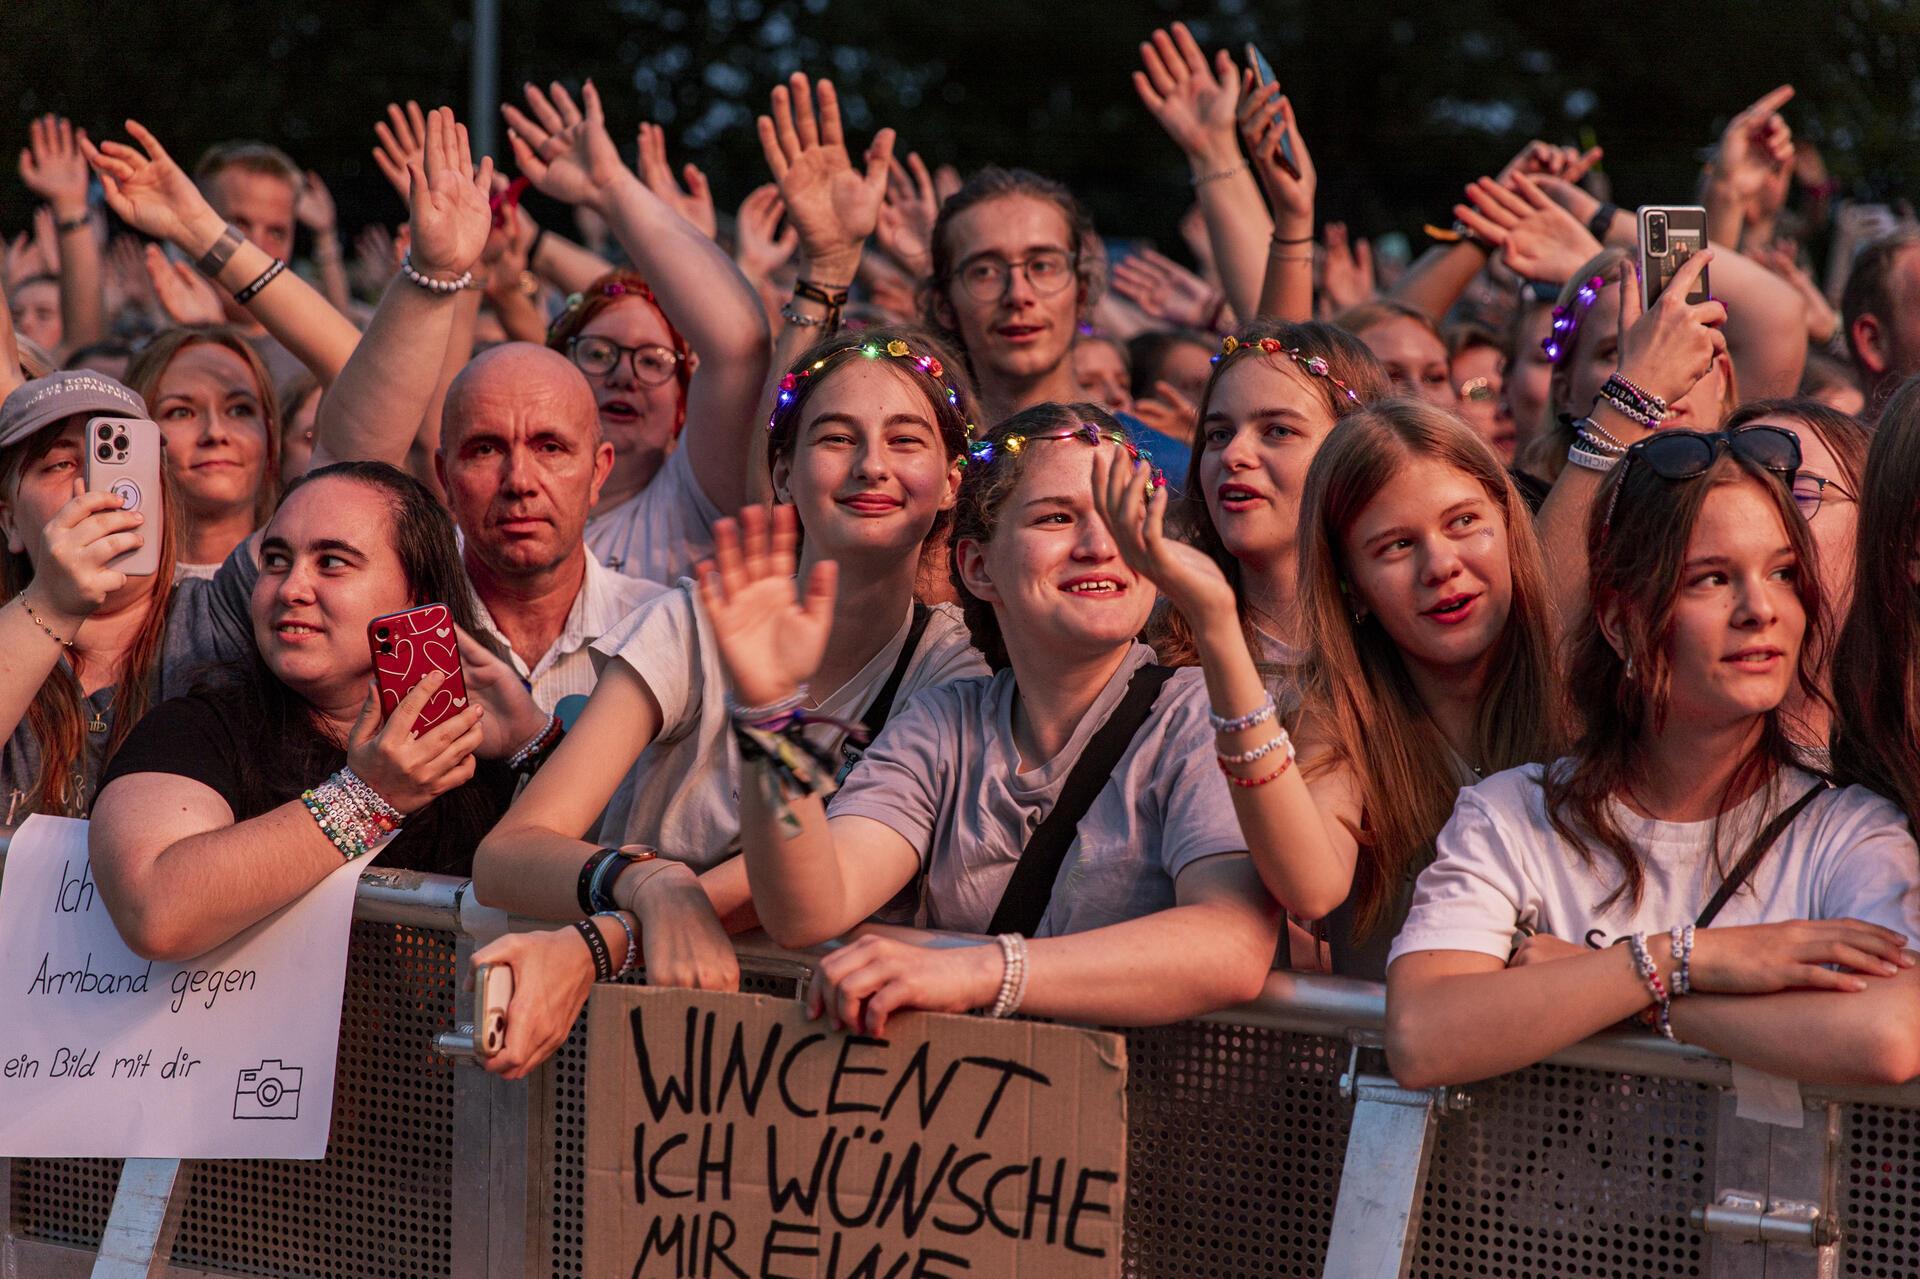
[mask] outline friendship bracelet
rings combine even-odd
[[[616,909],[610,909],[596,912],[593,918],[609,917],[615,921],[626,935],[628,943],[626,955],[622,964],[612,975],[615,979],[624,977],[633,971],[638,965],[639,947],[638,938],[624,911]]]
[[[399,830],[404,818],[388,801],[355,774],[350,767],[344,767],[321,784],[302,793],[299,798],[322,832],[347,862],[366,855],[380,846],[386,837]]]
[[[1594,437],[1597,443],[1603,443],[1611,448],[1602,450],[1617,449],[1622,455],[1627,451],[1628,445],[1616,437],[1603,426],[1589,418],[1583,418],[1574,424],[1581,433]]]
[[[1671,933],[1671,956],[1675,963],[1672,994],[1675,999],[1691,993],[1690,961],[1694,942],[1695,926],[1692,922],[1674,928]]]
[[[284,259],[274,259],[270,265],[252,282],[234,294],[236,303],[243,306],[251,302],[265,287],[286,270],[287,265]]]
[[[1663,418],[1668,413],[1669,404],[1664,398],[1652,394],[1616,371],[1610,375],[1603,387],[1603,391],[1609,386],[1628,397],[1645,411]]]
[[[412,265],[410,249],[403,257],[401,263],[401,273],[413,284],[437,295],[448,296],[464,290],[473,280],[473,272],[469,269],[454,280],[442,280],[422,274]]]
[[[55,225],[57,233],[64,234],[88,228],[91,224],[90,215],[85,211],[75,217],[68,219],[55,219]]]
[[[792,712],[803,705],[808,695],[808,684],[802,683],[788,696],[763,705],[743,705],[737,702],[731,690],[727,692],[725,702],[727,712],[736,725],[759,727],[779,721],[791,716]]]
[[[1244,172],[1251,172],[1249,163],[1242,161],[1227,168],[1190,177],[1190,185],[1195,188],[1213,182],[1230,178]]]
[[[1017,933],[1007,933],[997,936],[1003,959],[1003,972],[998,994],[987,1015],[1002,1020],[1017,1011],[1023,1000],[1027,977],[1028,944],[1025,937]]]
[[[1263,704],[1251,712],[1237,717],[1223,717],[1209,708],[1208,718],[1212,727],[1216,733],[1222,734],[1240,731],[1252,727],[1275,717],[1277,710],[1273,695],[1269,691],[1265,695]]]
[[[1596,406],[1603,401],[1626,417],[1650,430],[1656,429],[1661,418],[1648,412],[1624,396],[1614,391],[1608,386],[1603,386],[1595,401]]]
[[[1290,736],[1285,728],[1280,728],[1277,736],[1262,745],[1241,753],[1235,754],[1219,753],[1216,758],[1223,764],[1246,764],[1255,762],[1276,750],[1292,748]]]
[[[39,628],[51,638],[68,649],[74,648],[74,642],[59,635],[43,620],[30,604],[23,589],[16,597],[22,608]]]
[[[1648,950],[1645,932],[1637,932],[1626,938],[1629,952],[1638,973],[1655,1002],[1653,1027],[1668,1040],[1675,1041],[1670,1024],[1670,997]]]
[[[782,319],[791,324],[805,328],[817,327],[826,328],[830,322],[827,318],[802,315],[793,309],[792,304],[784,304],[779,313]]]
[[[1581,468],[1602,473],[1610,472],[1616,463],[1615,459],[1585,447],[1581,437],[1577,437],[1569,447],[1566,457],[1567,463]]]
[[[232,224],[228,222],[212,247],[195,261],[196,269],[209,280],[216,279],[233,255],[244,241],[244,235]]]
[[[1260,787],[1276,780],[1285,774],[1295,762],[1294,752],[1289,748],[1278,767],[1266,775],[1254,778],[1245,778],[1233,774],[1224,761],[1218,764],[1228,783],[1238,788],[1249,789]]]
[[[604,982],[613,979],[614,973],[610,952],[605,939],[591,917],[573,922],[571,926],[579,933],[589,950],[594,966],[596,982]]]
[[[529,774],[536,771],[552,748],[557,745],[565,733],[564,725],[557,714],[550,713],[542,728],[507,760],[509,771]]]

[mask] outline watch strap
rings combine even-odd
[[[210,279],[216,279],[245,239],[233,224],[228,223],[212,247],[195,262],[196,267],[202,275]]]

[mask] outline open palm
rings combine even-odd
[[[738,521],[722,519],[714,528],[715,555],[696,570],[701,604],[706,611],[734,697],[743,704],[762,705],[788,696],[819,669],[831,628],[837,571],[831,560],[816,565],[806,581],[804,596],[796,595],[794,576],[798,534],[794,508],[746,507]]]
[[[185,240],[188,222],[196,214],[210,209],[197,187],[153,135],[137,121],[126,120],[127,131],[140,145],[140,150],[116,141],[105,141],[97,147],[83,137],[80,141],[88,161],[100,176],[107,203],[116,215],[149,237],[179,243]]]
[[[771,115],[758,118],[758,129],[763,151],[785,204],[788,222],[798,232],[802,249],[811,261],[857,253],[860,245],[874,232],[886,188],[894,141],[892,129],[880,129],[867,153],[864,173],[852,166],[845,144],[836,91],[829,80],[817,82],[818,112],[816,116],[814,88],[803,73],[794,73],[788,85],[775,86],[771,95]]]
[[[1163,533],[1168,491],[1163,487],[1151,488],[1152,466],[1133,463],[1122,449],[1102,446],[1095,451],[1093,462],[1093,501],[1127,567],[1149,580],[1190,621],[1212,609],[1235,610],[1233,589],[1216,563],[1202,551]]]
[[[484,159],[476,173],[470,154],[468,132],[445,106],[428,114],[426,144],[419,156],[408,161],[410,250],[415,268],[430,275],[457,277],[470,269],[480,256],[492,227],[489,197],[493,174],[491,158]]]
[[[601,98],[590,79],[583,85],[581,105],[577,105],[564,87],[555,81],[548,95],[529,83],[526,94],[530,116],[509,103],[501,107],[510,129],[509,137],[518,167],[542,193],[571,205],[601,207],[611,186],[628,171],[606,127]]]

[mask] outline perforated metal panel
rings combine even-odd
[[[173,1259],[181,1264],[237,1275],[310,1276],[316,1279],[436,1279],[451,1273],[453,1066],[430,1052],[433,1036],[451,1024],[454,1012],[454,943],[451,935],[356,921],[346,987],[329,1157],[323,1161],[195,1161]],[[12,1164],[12,1232],[15,1236],[91,1247],[98,1244],[120,1169],[117,1161],[15,1160]]]
[[[1839,1219],[1844,1231],[1842,1274],[1860,1279],[1907,1279],[1920,1273],[1920,1111],[1863,1106],[1851,1108],[1847,1123],[1844,1154],[1839,1177]]]
[[[1705,1237],[1686,1220],[1690,1209],[1711,1199],[1712,1143],[1718,1092],[1706,1086],[1548,1066],[1470,1086],[1471,1109],[1442,1118],[1429,1174],[1421,1229],[1410,1274],[1416,1279],[1452,1279],[1464,1275],[1497,1275],[1505,1279],[1544,1279],[1702,1276],[1707,1268]]]

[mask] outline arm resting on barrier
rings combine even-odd
[[[1745,1065],[1806,1083],[1838,1085],[1897,1085],[1920,1076],[1920,968],[1909,968],[1892,977],[1867,978],[1864,992],[1796,991],[1750,996],[1694,996],[1674,1002],[1671,1021],[1677,1037]]]
[[[89,834],[90,857],[101,897],[127,946],[144,958],[167,962],[187,960],[221,944],[309,891],[340,865],[342,858],[298,799],[237,825],[227,800],[203,783],[168,773],[133,773],[115,779],[102,791],[94,807]]]

